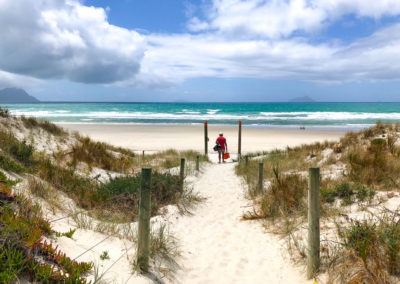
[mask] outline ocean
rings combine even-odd
[[[241,120],[244,127],[273,128],[296,128],[300,127],[315,128],[333,128],[351,130],[361,129],[373,125],[378,121],[386,123],[400,123],[400,103],[314,103],[102,103],[74,103],[60,102],[58,103],[11,104],[0,106],[8,108],[11,113],[18,116],[34,117],[48,120],[55,123],[114,124],[201,124],[206,121],[210,124],[235,125]]]

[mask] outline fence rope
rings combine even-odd
[[[86,250],[82,253],[73,259],[74,260],[78,259],[80,257],[85,254],[89,251],[91,250],[111,237],[111,235],[108,236],[99,242],[94,245],[88,249]]]
[[[126,249],[126,251],[115,261],[101,274],[105,275],[120,259],[127,254],[129,253],[127,252],[135,246],[135,244],[130,247],[131,248]],[[128,280],[130,279],[129,277]]]
[[[78,211],[80,212],[75,212],[75,213],[64,216],[56,219],[50,220],[47,222],[51,223],[63,220],[64,219],[70,218],[71,217],[75,215],[82,214],[80,213],[85,213],[85,211]]]

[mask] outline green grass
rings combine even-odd
[[[301,245],[304,241],[294,236],[304,228],[306,213],[306,199],[308,186],[306,177],[308,168],[318,166],[322,172],[336,170],[333,165],[343,163],[344,169],[338,178],[325,178],[322,173],[320,183],[321,217],[323,222],[343,216],[347,216],[348,205],[356,203],[361,211],[374,201],[377,191],[400,191],[400,150],[397,133],[400,129],[400,124],[392,125],[378,123],[374,127],[358,132],[349,132],[337,143],[326,142],[300,146],[283,150],[250,154],[247,163],[244,157],[236,168],[236,172],[247,182],[250,197],[254,200],[254,210],[244,215],[244,219],[265,218],[271,230],[285,235],[299,250],[300,255],[305,255],[306,251]],[[339,242],[328,239],[321,246],[325,259],[321,271],[328,270],[330,283],[397,283],[400,276],[400,227],[398,210],[394,212],[378,213],[369,219],[356,221],[349,219],[338,224],[337,233],[341,238]],[[257,191],[259,161],[264,163],[264,177],[270,184],[261,192]],[[325,149],[332,149],[333,153],[328,158],[321,155]],[[271,227],[273,221],[279,224],[278,229]]]
[[[97,190],[95,211],[102,218],[113,216],[115,218],[122,218],[122,221],[133,220],[137,217],[138,209],[139,196],[141,176],[142,175],[138,174],[124,177],[117,177],[112,179],[107,183],[99,185]],[[161,207],[170,204],[175,204],[179,202],[179,198],[183,193],[180,183],[179,176],[163,173],[153,172],[151,179],[151,193],[152,215],[156,215]]]
[[[368,219],[360,221],[356,220],[349,220],[349,226],[337,226],[338,232],[343,244],[344,254],[348,255],[348,259],[341,259],[342,263],[337,264],[337,268],[346,267],[346,272],[340,271],[339,274],[346,283],[395,283],[388,280],[392,277],[400,276],[400,232],[399,211],[391,212],[389,211],[379,216],[372,216]]]
[[[49,133],[55,136],[66,136],[67,132],[61,127],[57,126],[57,125],[46,120],[41,120],[33,117],[29,117],[21,116],[21,120],[26,128],[30,129],[39,128],[40,128]]]

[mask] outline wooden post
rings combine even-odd
[[[320,224],[319,220],[320,216],[319,203],[320,179],[319,174],[320,176],[319,168],[309,168],[309,179],[308,202],[308,244],[307,267],[307,276],[309,280],[314,277],[320,265]]]
[[[149,257],[150,235],[150,215],[151,209],[150,198],[151,176],[151,168],[142,168],[141,179],[141,183],[139,205],[139,214],[138,235],[137,258],[137,262],[138,266],[141,271],[148,272],[149,266]]]
[[[181,158],[180,169],[180,182],[181,190],[183,190],[184,177],[185,171],[185,159],[183,158]]]
[[[245,157],[245,166],[248,166],[248,162],[249,160],[247,154]]]
[[[263,162],[259,162],[259,171],[258,178],[259,176],[258,183],[258,190],[260,193],[263,189]]]
[[[241,157],[241,143],[242,127],[242,122],[243,121],[239,120],[239,125],[238,140],[238,158],[240,161]]]
[[[208,123],[209,122],[205,121],[204,126],[204,135],[205,151],[205,155],[209,154],[208,153]]]
[[[196,171],[199,171],[199,157],[197,154],[196,159]]]

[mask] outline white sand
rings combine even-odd
[[[190,177],[194,191],[207,199],[193,210],[191,215],[181,215],[173,211],[162,217],[154,218],[154,222],[165,222],[176,237],[183,255],[176,260],[181,267],[175,274],[173,279],[161,278],[160,283],[309,283],[313,282],[306,279],[305,266],[296,266],[290,261],[288,252],[283,245],[283,241],[265,231],[261,223],[256,221],[241,221],[242,214],[251,208],[252,202],[244,197],[246,185],[234,172],[234,163],[230,160],[224,164],[218,164],[216,154],[209,155],[213,163],[205,166],[197,177]],[[171,126],[128,126],[70,125],[69,129],[78,130],[94,139],[137,150],[146,150],[153,151],[174,148],[179,150],[192,149],[203,151],[203,127]],[[136,248],[133,243],[111,237],[76,260],[81,261],[92,261],[98,264],[100,272],[108,271],[104,277],[105,283],[154,283],[154,277],[132,274],[132,262],[135,257],[134,252]],[[342,132],[288,130],[243,129],[243,153],[260,150],[279,148],[328,139],[336,141]],[[73,241],[64,237],[58,239],[57,244],[71,257],[75,257],[102,240],[108,236],[87,230],[78,230]],[[218,131],[223,130],[233,153],[237,151],[231,147],[237,147],[237,130],[231,127],[211,127],[209,137],[217,137]],[[72,221],[63,220],[55,228],[67,232],[73,225]],[[110,256],[110,260],[100,260],[100,254],[106,250]],[[210,141],[210,148],[214,145]]]
[[[72,131],[77,131],[96,140],[109,143],[117,146],[126,147],[138,151],[157,151],[169,149],[188,150],[195,150],[203,152],[205,148],[204,141],[204,125],[111,125],[89,124],[62,124],[61,126]],[[242,127],[242,154],[250,152],[272,150],[277,148],[282,149],[288,146],[296,146],[326,140],[330,141],[337,140],[345,134],[345,131],[339,130],[314,130],[282,129],[252,128]],[[208,125],[208,132],[209,141],[208,146],[209,153],[212,152],[212,148],[219,132],[222,131],[227,139],[228,148],[231,153],[238,153],[238,128],[231,126],[224,126]]]
[[[194,216],[186,216],[172,222],[171,226],[180,240],[184,254],[183,269],[176,275],[180,283],[313,283],[306,280],[304,269],[290,264],[289,255],[283,247],[283,242],[279,240],[273,235],[266,233],[258,221],[241,221],[242,214],[251,209],[251,201],[245,199],[243,182],[234,173],[234,163],[228,161],[224,164],[215,164],[208,166],[194,185],[194,189],[198,191],[207,199],[195,212]]]

